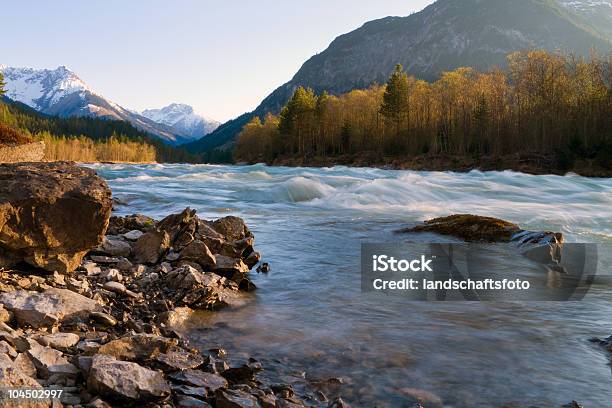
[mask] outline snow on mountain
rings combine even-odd
[[[158,109],[148,109],[142,112],[141,115],[150,119],[155,122],[169,126],[179,135],[195,140],[200,138],[212,132],[221,124],[215,120],[207,118],[195,112],[191,106],[184,104],[173,103],[165,107]]]
[[[584,25],[592,27],[597,32],[610,41],[612,41],[612,0],[558,0],[559,3],[567,10],[578,17]]]
[[[64,66],[51,70],[47,69],[17,68],[0,65],[6,84],[6,96],[12,100],[23,103],[42,113],[63,117],[82,116],[128,121],[136,127],[170,144],[182,144],[190,139],[176,133],[169,126],[155,122],[139,114],[124,108],[95,92],[71,70]]]
[[[572,9],[585,11],[588,10],[596,9],[600,7],[605,7],[612,8],[612,0],[559,0],[560,3],[565,6]]]

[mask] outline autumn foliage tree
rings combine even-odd
[[[245,127],[238,140],[235,155],[239,161],[273,161],[278,158],[347,157],[370,154],[380,158],[400,158],[426,154],[475,157],[508,155],[522,152],[537,155],[566,155],[568,160],[577,155],[612,167],[612,58],[593,55],[585,58],[538,50],[509,54],[507,69],[494,68],[483,73],[466,67],[443,73],[437,81],[430,83],[408,76],[398,64],[385,85],[377,85],[336,96],[323,93],[317,96],[312,90],[300,87],[278,116],[268,116],[262,123],[255,120]]]

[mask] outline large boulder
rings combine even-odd
[[[564,240],[563,234],[559,232],[543,231],[532,231],[524,230],[516,224],[496,218],[465,214],[459,214],[427,220],[422,224],[396,231],[400,233],[419,233],[426,232],[456,237],[468,242],[495,243],[510,243],[522,251],[525,256],[540,263],[549,264],[547,263],[558,264],[561,258],[561,251]]]
[[[60,322],[75,319],[85,319],[90,315],[88,313],[100,310],[101,306],[96,302],[75,292],[65,289],[54,289],[49,289],[44,292],[38,292],[22,290],[4,293],[0,293],[0,304],[3,304],[6,309],[12,311],[17,321],[21,325],[29,325],[35,328],[52,326]]]
[[[28,163],[0,164],[0,267],[11,267],[20,262],[51,271],[71,272],[80,264],[84,255],[102,242],[112,208],[111,192],[105,181],[96,175],[95,171],[77,166],[72,163],[59,162],[55,163]]]
[[[397,231],[401,233],[422,232],[429,232],[444,235],[453,236],[469,242],[514,242],[521,245],[528,244],[559,244],[563,243],[563,234],[554,232],[546,231],[535,232],[523,230],[516,224],[503,220],[491,217],[466,214],[459,214],[427,220],[422,224]]]

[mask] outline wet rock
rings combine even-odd
[[[533,244],[538,243],[545,243],[551,240],[562,242],[563,238],[561,233],[545,232],[535,233],[522,230],[518,225],[502,220],[496,218],[473,215],[462,214],[436,218],[426,221],[421,225],[397,231],[401,233],[416,232],[430,232],[445,235],[455,236],[469,242],[502,242],[519,241],[524,243],[529,242]]]
[[[110,235],[104,237],[102,243],[94,250],[97,252],[108,255],[112,257],[129,257],[131,253],[131,245],[125,241],[123,237]]]
[[[243,391],[230,389],[220,389],[215,392],[215,398],[216,408],[259,408],[259,405],[257,399],[249,393]]]
[[[0,266],[13,266],[22,261],[36,267],[51,271],[70,272],[79,266],[84,255],[102,241],[109,219],[112,205],[111,192],[104,180],[95,175],[95,171],[66,162],[42,163],[18,163],[0,164]]]
[[[258,372],[262,370],[261,364],[255,361],[252,361],[239,367],[230,368],[222,372],[221,375],[225,378],[232,383],[239,383],[247,381],[252,380]]]
[[[582,405],[575,401],[573,401],[569,403],[562,406],[561,408],[583,408],[583,405]]]
[[[209,392],[214,392],[219,389],[228,387],[228,383],[226,379],[219,375],[198,370],[187,369],[170,375],[169,377],[172,381],[192,386],[205,388]]]
[[[91,367],[87,381],[88,389],[91,392],[111,399],[144,401],[164,398],[170,395],[171,390],[169,385],[160,372],[143,367],[136,363],[124,361],[120,361],[107,355],[94,355]]]
[[[92,300],[67,289],[54,289],[39,292],[26,291],[22,290],[0,294],[0,303],[3,303],[5,307],[13,312],[17,321],[21,325],[30,325],[35,328],[51,326],[59,322],[68,321],[85,317],[91,312],[100,309],[100,305]]]
[[[254,251],[246,257],[244,261],[250,271],[260,260],[261,256],[259,253]]]
[[[108,355],[121,360],[134,361],[141,361],[146,360],[167,352],[178,345],[177,339],[170,339],[165,337],[148,334],[138,334],[131,336],[126,336],[116,340],[111,341],[99,348],[98,354]]]
[[[205,269],[214,269],[217,264],[216,258],[211,252],[204,242],[196,240],[192,242],[183,249],[180,253],[180,260],[188,260],[196,262],[200,265]]]
[[[65,358],[61,352],[51,348],[40,345],[33,341],[27,353],[36,367],[39,375],[43,378],[48,378],[52,375],[71,376],[73,377],[77,375],[78,369]]]
[[[137,240],[133,249],[135,261],[139,263],[152,264],[157,263],[170,246],[170,238],[167,232],[155,230],[146,233]]]
[[[42,345],[50,347],[57,349],[67,349],[74,346],[78,343],[80,338],[77,334],[71,333],[61,333],[60,332],[56,333],[48,334],[36,336],[35,339]]]
[[[159,354],[155,359],[163,368],[164,370],[171,371],[191,369],[201,366],[205,361],[201,355],[183,350],[171,350],[166,353]]]
[[[267,273],[270,271],[270,267],[268,263],[267,262],[263,262],[256,270],[257,272],[262,273]]]

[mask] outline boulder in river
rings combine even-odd
[[[108,224],[112,206],[111,192],[105,181],[96,175],[95,171],[65,162],[54,163],[26,163],[0,164],[0,266],[12,267],[21,262],[25,262],[33,266],[51,271],[71,272],[80,264],[83,257],[88,251],[101,243]]]
[[[400,233],[419,233],[426,232],[456,237],[468,242],[497,243],[513,243],[519,248],[525,250],[524,254],[528,257],[541,263],[558,262],[560,258],[564,238],[562,233],[547,231],[528,231],[521,228],[516,224],[496,218],[466,214],[458,214],[428,220],[421,224],[396,231]]]

